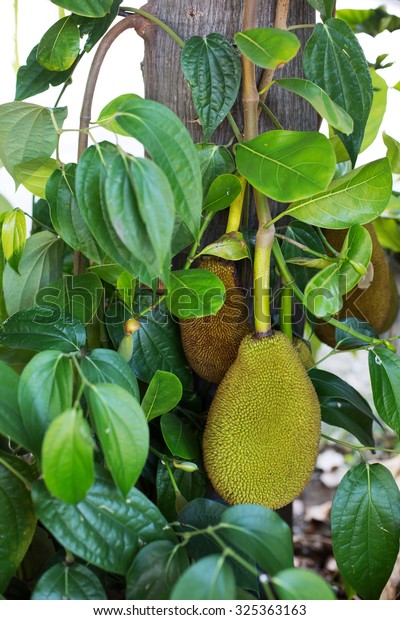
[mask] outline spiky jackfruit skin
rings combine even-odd
[[[236,360],[227,372],[218,388],[210,409],[203,439],[203,454],[206,471],[216,491],[230,504],[253,503],[276,509],[290,503],[303,491],[313,472],[318,453],[321,417],[319,402],[314,388],[298,355],[289,339],[280,332],[273,332],[271,336],[258,339],[248,334],[241,343]]]
[[[305,369],[308,370],[314,366],[314,362],[311,351],[309,347],[303,339],[295,337],[293,340],[293,346],[297,353]]]
[[[379,334],[390,328],[396,318],[398,309],[398,298],[396,285],[385,254],[379,242],[372,223],[365,225],[371,237],[373,247],[371,259],[374,271],[373,279],[367,290],[356,287],[345,296],[342,311],[335,317],[340,320],[353,317],[366,322]],[[315,332],[320,340],[333,348],[336,347],[335,328],[329,324],[322,321],[317,326]],[[348,230],[325,230],[324,234],[329,242],[336,250],[340,250]]]
[[[191,368],[204,380],[214,383],[220,383],[228,369],[235,360],[240,343],[244,336],[252,331],[248,319],[248,311],[244,291],[240,288],[234,263],[222,260],[215,257],[206,257],[198,267],[206,269],[218,276],[225,286],[226,292],[225,302],[216,315],[180,321],[181,338],[184,351]]]

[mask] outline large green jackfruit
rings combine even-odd
[[[248,319],[248,312],[244,290],[240,288],[234,263],[226,261],[213,257],[206,257],[199,266],[206,269],[218,276],[225,286],[226,296],[224,304],[216,315],[180,321],[181,338],[185,354],[192,369],[203,379],[215,383],[219,383],[236,357],[240,342],[246,334],[250,333],[251,329]]]
[[[230,504],[253,503],[277,509],[291,502],[303,491],[313,472],[318,453],[321,417],[320,407],[316,393],[298,354],[289,339],[280,332],[273,332],[271,336],[258,339],[252,335],[247,335],[242,341],[235,361],[227,372],[218,388],[210,409],[203,440],[203,452],[206,471],[216,491]]]
[[[356,287],[345,296],[342,310],[335,318],[342,320],[353,317],[368,322],[378,335],[389,329],[392,325],[397,315],[398,309],[398,295],[395,281],[385,254],[379,242],[372,223],[365,226],[371,236],[373,247],[371,261],[373,268],[373,279],[369,287],[365,289]],[[332,347],[336,346],[335,327],[320,320],[315,331],[320,340]],[[340,250],[348,230],[325,230],[324,233],[328,241],[336,250]]]

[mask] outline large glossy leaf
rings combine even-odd
[[[271,581],[273,585],[274,590],[278,595],[279,599],[286,600],[336,600],[335,594],[326,581],[319,575],[311,570],[299,568],[291,568],[281,571],[273,577]]]
[[[204,211],[209,212],[214,212],[222,210],[229,206],[242,191],[242,184],[237,176],[230,174],[224,174],[216,178],[211,185],[207,193],[204,204]]]
[[[103,383],[112,383],[121,387],[132,394],[139,401],[139,387],[135,376],[127,364],[116,351],[105,349],[95,349],[88,355],[84,356],[81,362],[81,368],[87,380],[92,384]]]
[[[29,466],[20,459],[7,454],[0,454],[0,500],[1,504],[0,519],[1,542],[0,549],[0,593],[4,591],[25,555],[31,542],[36,526],[36,519],[30,495],[23,481],[18,475],[25,477],[29,482],[31,478]]]
[[[2,361],[0,361],[0,383],[2,387],[0,394],[0,434],[9,438],[14,442],[27,448],[31,448],[31,444],[23,422],[18,402],[18,392],[19,376],[13,369]]]
[[[379,416],[400,436],[400,393],[399,389],[400,381],[400,359],[398,355],[385,348],[376,348],[369,353],[369,368],[374,401]]]
[[[50,0],[55,4],[79,15],[97,18],[102,17],[110,11],[114,0]]]
[[[7,312],[11,315],[21,310],[34,306],[37,292],[52,281],[61,276],[63,259],[63,242],[52,233],[45,231],[36,234],[28,238],[18,267],[19,273],[15,272],[10,266],[6,265],[3,278],[3,288]]]
[[[173,587],[181,575],[188,567],[189,561],[185,551],[182,547],[178,549],[171,541],[163,540],[151,542],[138,552],[127,574],[126,579],[127,585],[126,596],[126,600],[168,600]]]
[[[145,414],[136,399],[128,392],[119,386],[106,383],[91,384],[86,391],[93,421],[109,468],[116,484],[125,497],[139,477],[146,461],[149,448],[149,433]]]
[[[66,353],[79,351],[86,343],[86,334],[84,326],[80,321],[71,317],[64,315],[60,317],[59,309],[40,307],[18,312],[5,321],[0,328],[0,344],[11,348],[44,351],[48,349],[60,351]]]
[[[338,567],[346,581],[365,599],[378,599],[392,571],[399,549],[400,507],[400,492],[389,470],[379,464],[361,463],[349,471],[340,483],[333,500],[331,516],[333,550]]]
[[[27,229],[25,215],[20,209],[16,209],[6,214],[3,220],[1,230],[1,239],[4,257],[12,269],[18,273],[18,267],[22,256],[26,241]]]
[[[288,91],[297,94],[309,102],[319,114],[323,118],[333,127],[338,130],[347,135],[353,131],[353,121],[350,115],[342,108],[333,101],[325,91],[316,84],[308,80],[297,78],[280,78],[275,80],[278,85]]]
[[[138,550],[139,539],[146,543],[156,540],[174,540],[174,534],[164,518],[154,504],[134,487],[125,499],[114,485],[108,473],[98,467],[95,482],[84,500],[76,505],[67,504],[51,496],[42,482],[35,483],[32,494],[36,512],[41,521],[56,539],[73,553],[86,561],[107,571],[111,571],[122,575],[126,574]]]
[[[392,174],[388,158],[383,158],[362,166],[343,176],[333,181],[327,190],[304,200],[293,203],[287,210],[287,214],[303,222],[332,229],[339,229],[346,228],[354,224],[364,224],[373,220],[381,214],[390,200],[392,187]]]
[[[293,567],[293,548],[290,530],[288,526],[277,513],[265,507],[254,505],[241,505],[231,507],[224,511],[220,522],[221,528],[219,532],[224,540],[252,558],[256,562],[268,573],[273,575],[283,569]]]
[[[322,420],[327,424],[342,428],[352,434],[365,446],[374,446],[374,441],[372,430],[373,422],[377,420],[372,411],[368,403],[354,388],[339,377],[329,372],[318,369],[311,369],[308,373],[317,393],[321,408]]]
[[[18,393],[18,400],[22,417],[30,442],[36,454],[40,454],[42,440],[51,422],[64,411],[72,407],[73,385],[73,374],[71,360],[58,351],[44,351],[39,353],[28,363],[20,377]]]
[[[172,410],[178,404],[182,397],[182,384],[176,375],[169,372],[158,370],[153,377],[143,398],[141,405],[148,421],[149,421]]]
[[[96,262],[101,263],[106,251],[96,244],[77,204],[75,194],[75,184],[76,164],[68,164],[61,170],[56,170],[51,176],[46,185],[46,199],[49,205],[51,221],[56,231],[66,243],[76,251],[82,252],[86,256]]]
[[[5,103],[0,106],[0,158],[7,171],[12,175],[16,165],[28,160],[51,156],[56,147],[58,136],[52,120],[50,109],[33,104],[22,102]],[[58,126],[62,127],[67,114],[66,108],[59,108],[52,111]]]
[[[171,244],[175,218],[174,199],[167,177],[153,161],[139,158],[131,158],[121,155],[115,158],[109,171],[105,185],[105,194],[106,206],[112,226],[122,243],[139,262],[145,263],[155,277],[161,274],[165,282],[168,276],[171,257]]]
[[[138,379],[149,384],[157,370],[163,370],[174,373],[180,380],[184,388],[190,388],[192,379],[191,374],[182,347],[179,334],[179,328],[176,322],[171,318],[166,310],[165,303],[161,305],[143,316],[140,321],[140,329],[135,332],[133,352],[129,365]],[[121,304],[113,304],[106,313],[106,322],[108,331],[115,347],[118,347],[124,335],[123,325],[130,316]],[[138,310],[140,312],[154,303],[153,297],[149,293],[142,297]]]
[[[20,66],[17,73],[17,78],[15,100],[20,101],[45,91],[51,86],[57,86],[68,80],[71,76],[77,64],[77,60],[67,71],[49,71],[40,65],[37,59],[37,52],[38,46],[36,45],[29,54],[25,65]]]
[[[228,563],[223,555],[211,555],[202,559],[191,566],[186,570],[177,582],[170,597],[171,600],[234,600],[236,597],[236,586],[235,579],[232,567]]]
[[[83,565],[75,563],[71,565],[63,563],[54,565],[42,575],[36,584],[30,600],[107,600],[107,596],[99,578],[90,569]]]
[[[197,144],[195,145],[200,162],[200,167],[202,176],[203,194],[206,195],[213,181],[220,175],[233,173],[235,169],[235,164],[231,154],[227,148],[223,146],[219,146],[215,144]]]
[[[204,140],[207,141],[229,112],[235,102],[238,95],[241,79],[241,65],[240,56],[225,37],[217,33],[212,33],[203,37],[193,36],[186,41],[181,54],[181,67],[192,91],[194,105],[203,129]]]
[[[192,269],[190,270],[180,270],[171,272],[171,281],[166,300],[168,308],[173,315],[183,319],[194,318],[209,315],[213,315],[217,313],[225,301],[225,287],[219,278],[214,274],[204,269]]]
[[[340,281],[339,279],[340,265],[336,263],[333,263],[316,273],[307,284],[304,293],[305,297],[304,302],[308,310],[316,317],[323,317],[336,314],[342,308],[343,302],[340,290]]]
[[[93,459],[94,445],[90,428],[81,411],[74,409],[69,409],[54,419],[47,430],[43,440],[42,453],[42,472],[47,487],[52,494],[68,503],[75,504],[83,499],[94,481],[94,463]]]
[[[65,275],[61,278],[51,283],[40,290],[36,297],[36,302],[39,306],[48,304],[59,308],[62,315],[72,316],[79,320],[85,324],[90,324],[95,316],[101,301],[104,291],[103,287],[99,278],[93,273],[86,273],[79,275]]]
[[[183,423],[179,417],[173,413],[167,413],[162,416],[160,425],[164,440],[168,448],[173,455],[186,459],[193,459],[199,456],[199,446],[197,438],[193,431],[193,428],[187,424]]]
[[[37,51],[37,60],[41,66],[50,71],[66,71],[73,65],[80,51],[80,33],[74,17],[70,15],[62,18],[52,25],[44,35],[39,43]]]
[[[286,30],[275,28],[255,28],[236,33],[234,37],[235,42],[244,55],[257,65],[269,69],[275,69],[280,65],[289,62],[297,53],[300,47],[300,41],[294,34]]]
[[[342,133],[338,134],[346,148],[354,165],[362,143],[366,123],[371,109],[373,92],[371,78],[363,51],[357,39],[347,24],[339,19],[333,18],[328,20],[323,24],[317,24],[313,33],[306,45],[303,56],[303,66],[306,77],[326,91],[333,101],[346,110],[354,121],[354,131],[348,136]]]
[[[326,189],[333,177],[336,161],[334,152],[327,138],[321,134],[313,132],[305,132],[275,130],[262,134],[247,142],[237,144],[236,159],[238,171],[255,187],[263,193],[277,201],[286,202],[307,197]]]
[[[54,171],[60,169],[60,165],[55,159],[49,158],[37,158],[18,164],[14,169],[14,178],[17,183],[21,183],[28,191],[43,199],[46,197],[46,188],[47,182]]]
[[[176,212],[193,236],[197,237],[201,214],[202,193],[200,167],[195,147],[187,130],[180,119],[170,110],[158,102],[142,99],[133,95],[120,97],[113,101],[102,111],[98,122],[103,126],[107,127],[111,124],[112,130],[130,135],[141,142],[154,161],[164,172],[169,182],[174,195]]]

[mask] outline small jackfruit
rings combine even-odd
[[[366,322],[379,334],[389,329],[397,316],[398,308],[398,295],[396,285],[385,254],[379,242],[372,223],[364,225],[370,234],[373,246],[371,261],[373,268],[373,278],[370,285],[364,289],[357,286],[348,293],[343,300],[343,308],[335,318],[342,320],[353,317]],[[319,339],[333,348],[336,346],[335,327],[320,320],[315,331]],[[325,230],[324,235],[328,241],[336,250],[340,250],[348,230]]]
[[[206,471],[216,491],[230,504],[253,503],[276,509],[290,503],[303,491],[313,472],[318,453],[321,417],[320,407],[316,393],[303,365],[290,340],[280,332],[273,332],[272,335],[258,339],[252,335],[247,335],[241,343],[236,360],[229,369],[218,388],[210,409],[203,439],[203,454]]]
[[[293,340],[293,346],[297,353],[305,369],[308,370],[314,366],[314,362],[311,351],[309,347],[305,341],[300,338],[295,337]]]
[[[180,320],[180,326],[181,338],[184,351],[191,368],[203,379],[214,383],[219,383],[235,359],[241,341],[245,335],[252,331],[248,320],[248,312],[244,290],[239,285],[236,268],[233,262],[225,261],[215,257],[206,257],[199,266],[217,275],[224,284],[226,292],[225,302],[216,315],[208,316],[192,319]]]

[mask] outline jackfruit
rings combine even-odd
[[[236,268],[233,262],[225,261],[215,257],[206,257],[199,266],[217,275],[224,284],[226,291],[226,297],[223,305],[216,315],[202,317],[194,319],[180,320],[180,326],[181,338],[184,351],[191,368],[204,380],[214,383],[219,383],[235,359],[241,341],[245,335],[252,331],[248,320],[248,312],[244,290],[239,285]]]
[[[305,341],[300,338],[295,337],[293,340],[293,346],[297,353],[305,369],[308,370],[314,366],[314,362],[311,351],[309,347]]]
[[[379,334],[389,329],[397,316],[398,308],[398,294],[393,275],[384,252],[379,242],[372,223],[364,225],[370,234],[373,246],[371,261],[373,268],[373,278],[369,287],[364,289],[357,286],[344,297],[342,310],[334,317],[340,320],[353,317],[366,322]],[[331,324],[319,321],[315,331],[319,339],[333,348],[336,346],[335,329]],[[324,234],[328,241],[336,250],[340,250],[348,230],[324,230]]]
[[[321,417],[320,407],[316,393],[303,365],[290,340],[280,332],[271,332],[270,336],[259,339],[252,335],[247,335],[241,343],[236,360],[229,369],[218,388],[210,409],[203,439],[203,449],[204,463],[208,476],[216,491],[230,504],[253,503],[276,509],[290,503],[303,491],[313,472],[318,453]]]

